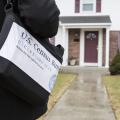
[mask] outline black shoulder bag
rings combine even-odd
[[[63,53],[64,52],[63,48],[59,45],[56,47],[52,45],[46,40],[36,40],[24,27],[19,18],[13,11],[13,7],[11,2],[10,2],[6,5],[5,9],[6,15],[5,19],[0,35],[0,84],[13,93],[19,97],[30,103],[34,105],[42,103],[47,102],[49,94],[53,88],[59,69],[62,63],[62,59]]]

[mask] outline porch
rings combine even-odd
[[[82,16],[83,17],[72,17],[66,20],[66,18],[65,17],[61,18],[61,21],[58,34],[56,37],[56,44],[59,43],[61,43],[65,49],[64,59],[63,62],[63,66],[67,66],[70,65],[70,61],[74,58],[75,60],[75,64],[73,65],[82,66],[80,67],[85,66],[103,67],[103,66],[107,68],[109,67],[109,31],[111,23],[109,16],[103,16],[101,20],[101,16],[99,20],[96,16],[93,20],[93,17],[86,17],[86,18]],[[80,22],[81,18],[85,19],[82,22],[81,20]],[[87,18],[87,23],[86,21]]]
[[[80,74],[78,73],[89,71],[89,72],[92,71],[96,72],[97,71],[102,74],[106,74],[105,75],[109,74],[109,69],[104,67],[87,67],[73,66],[63,66],[60,68],[60,72],[67,73],[71,73]]]

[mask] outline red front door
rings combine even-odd
[[[98,61],[98,49],[97,51],[98,43],[98,31],[85,31],[85,53],[84,62],[89,63],[97,63]]]

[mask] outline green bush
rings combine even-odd
[[[110,66],[109,70],[111,75],[115,75],[117,72],[116,68],[114,66]]]
[[[120,52],[117,52],[116,56],[114,57],[110,66],[109,70],[111,74],[111,75],[115,75],[120,74]]]

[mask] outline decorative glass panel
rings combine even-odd
[[[89,33],[86,37],[86,39],[94,40],[96,37],[95,33]]]

